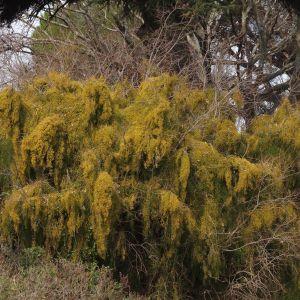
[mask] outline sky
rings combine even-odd
[[[19,53],[15,53],[12,51],[5,51],[0,54],[0,63],[1,67],[0,78],[0,88],[3,88],[4,86],[13,84],[16,79],[16,75],[18,68],[29,67],[31,58],[31,54]],[[19,44],[14,41],[26,39],[26,37],[30,37],[33,31],[33,27],[25,24],[21,21],[17,21],[12,23],[10,27],[5,27],[0,29],[0,39],[1,47],[5,41],[13,41],[12,43],[15,45]],[[32,24],[38,25],[37,20]],[[19,47],[24,50],[26,48]],[[30,51],[29,48],[25,50]]]

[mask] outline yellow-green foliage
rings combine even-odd
[[[293,152],[297,151],[299,154],[300,146],[299,140],[300,136],[299,132],[300,120],[300,111],[299,107],[293,107],[286,99],[273,116],[261,116],[256,118],[253,123],[250,130],[251,130],[252,135],[249,136],[249,150],[254,154],[259,153],[263,155],[277,155],[284,154],[282,155],[291,154],[288,152]]]
[[[242,150],[243,144],[243,134],[239,133],[236,126],[231,120],[227,119],[222,120],[218,119],[214,119],[209,121],[207,125],[203,130],[204,139],[205,137],[209,141],[220,151],[226,153],[234,154],[238,154]]]
[[[163,98],[151,99],[146,98],[149,96],[145,90],[141,89],[138,94],[137,102],[128,108],[126,112],[126,119],[130,121],[130,124],[125,134],[123,143],[121,143],[119,156],[123,161],[125,158],[125,163],[128,164],[133,171],[137,171],[141,165],[147,168],[155,166],[157,167],[159,162],[171,151],[172,138],[168,133],[167,128],[164,127],[167,121],[167,114],[170,109],[170,105],[167,99]]]
[[[267,172],[263,170],[263,165],[254,164],[245,159],[238,157],[231,157],[230,160],[231,165],[231,169],[237,172],[238,177],[234,186],[234,191],[238,193],[246,191],[248,189],[250,190],[257,187],[258,184],[260,183],[263,176],[267,176]],[[230,186],[230,182],[232,182],[234,175],[227,172],[226,174],[228,177],[226,178],[227,182],[226,182],[228,187]]]
[[[97,154],[98,162],[100,163],[100,167],[105,170],[110,171],[115,166],[113,165],[114,161],[114,153],[117,149],[117,128],[113,126],[104,125],[99,128],[99,129],[95,131],[93,139],[94,144],[96,147],[95,151]]]
[[[51,73],[46,77],[37,78],[22,89],[22,101],[30,113],[30,117],[26,118],[25,130],[27,133],[46,117],[53,115],[58,115],[63,118],[66,125],[65,129],[72,138],[77,140],[77,142],[81,142],[82,137],[87,124],[85,113],[85,101],[81,95],[82,87],[80,83],[70,80],[67,76],[55,73]]]
[[[220,209],[218,205],[218,201],[209,197],[208,196],[205,200],[203,211],[199,227],[199,236],[200,240],[204,240],[206,245],[207,258],[205,260],[203,256],[205,250],[200,254],[195,251],[194,254],[195,258],[198,259],[203,262],[203,270],[205,278],[212,277],[218,277],[220,272],[221,258],[221,250],[219,245],[220,239],[217,232],[222,232],[224,224],[220,215]]]
[[[93,191],[94,183],[96,179],[99,168],[99,162],[96,155],[94,150],[87,150],[82,154],[80,170],[82,172],[82,176],[85,183],[86,190],[90,193],[94,192]]]
[[[113,223],[115,218],[118,217],[118,201],[117,201],[114,189],[115,189],[113,180],[111,176],[106,172],[101,172],[98,177],[95,183],[94,190],[94,197],[91,209],[92,213],[91,218],[91,222],[96,243],[99,254],[101,257],[105,257],[107,248],[107,240],[110,233],[112,229],[111,227]]]
[[[216,187],[215,182],[217,180],[221,180],[224,178],[226,171],[228,167],[228,163],[227,159],[220,154],[212,145],[194,138],[192,137],[188,137],[188,143],[190,146],[190,155],[191,163],[194,167],[195,176],[201,183],[198,187],[207,193],[213,193]]]
[[[57,115],[47,117],[40,122],[27,137],[23,139],[21,148],[25,174],[34,170],[36,176],[40,176],[44,174],[48,175],[52,178],[55,185],[58,186],[66,169],[67,165],[69,150],[68,139],[63,120]]]
[[[159,215],[160,213],[161,223],[162,227],[165,228],[166,234],[165,238],[170,242],[171,246],[173,246],[180,242],[180,236],[185,225],[188,227],[189,231],[193,231],[196,224],[191,212],[184,204],[175,194],[170,191],[162,190],[160,193],[160,200],[158,210]]]
[[[254,270],[252,263],[259,248],[254,238],[272,239],[275,230],[277,235],[284,235],[288,229],[290,236],[299,234],[299,210],[295,195],[300,186],[299,172],[300,134],[300,109],[284,101],[273,116],[262,116],[255,118],[249,132],[241,132],[235,127],[233,115],[215,114],[215,91],[191,89],[182,79],[167,75],[148,79],[135,89],[127,82],[111,87],[102,79],[92,79],[85,82],[74,82],[64,75],[51,74],[46,77],[36,79],[18,91],[4,90],[0,93],[1,138],[14,148],[9,162],[5,166],[12,174],[10,181],[14,186],[3,202],[0,231],[3,239],[19,246],[43,245],[53,253],[75,254],[86,259],[96,259],[115,266],[119,272],[128,273],[130,281],[139,287],[151,282],[151,287],[164,290],[164,297],[169,298],[168,289],[180,294],[183,289],[197,293],[213,285],[222,291],[225,287],[219,282],[225,282],[237,273],[244,271],[250,273]],[[291,252],[291,247],[284,242],[276,250]],[[294,269],[294,262],[290,260],[285,264]],[[285,272],[280,265],[278,273]]]
[[[21,100],[21,96],[16,92],[8,88],[3,90],[1,94],[0,105],[1,128],[1,134],[5,136],[10,136],[17,135],[17,139],[19,137],[18,135],[22,126],[22,110],[24,110]]]
[[[186,149],[181,149],[180,151],[179,149],[176,159],[177,167],[179,172],[176,175],[175,179],[177,182],[177,190],[179,195],[183,201],[185,200],[186,196],[186,190],[190,173],[190,167],[191,169],[190,163],[190,159]]]
[[[5,191],[9,191],[12,179],[10,175],[11,169],[10,171],[11,164],[13,160],[13,149],[11,141],[8,139],[2,138],[0,135],[0,192],[1,194],[7,192]]]
[[[85,107],[87,118],[88,124],[95,126],[101,123],[106,123],[110,121],[112,117],[113,110],[110,92],[106,84],[104,79],[96,80],[91,80],[87,82],[83,89],[82,94],[85,103]]]
[[[82,238],[86,238],[83,233],[83,230],[86,225],[86,216],[84,198],[82,194],[78,191],[70,189],[65,191],[57,192],[45,181],[36,181],[36,182],[14,191],[6,201],[2,210],[2,217],[1,224],[3,237],[12,242],[16,239],[22,246],[43,245],[53,253],[62,245],[71,249],[72,243],[76,243],[79,247],[83,241]]]
[[[297,219],[297,209],[294,203],[290,202],[285,203],[277,203],[269,205],[265,204],[260,207],[255,212],[250,212],[250,216],[249,225],[246,229],[246,233],[250,233],[254,234],[258,231],[262,229],[262,228],[271,230],[276,221],[280,220],[282,222],[287,224],[292,221]]]
[[[16,157],[19,155],[18,147],[20,140],[21,136],[23,133],[24,122],[26,111],[24,103],[22,103],[21,99],[21,95],[17,92],[16,92],[9,88],[4,89],[0,95],[0,121],[1,119],[0,135],[2,139],[10,139],[12,143],[13,151]],[[16,165],[20,160],[16,158]],[[18,173],[15,169],[13,173]]]

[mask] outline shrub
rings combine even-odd
[[[294,289],[299,273],[298,264],[299,208],[296,200],[299,187],[299,155],[300,109],[284,101],[273,116],[262,116],[255,118],[249,131],[241,132],[235,127],[232,114],[213,114],[214,94],[212,90],[190,90],[180,78],[165,75],[147,80],[128,94],[128,84],[120,84],[110,88],[103,79],[93,79],[84,83],[73,82],[63,75],[51,74],[47,77],[38,79],[18,92],[18,107],[27,107],[22,122],[13,122],[13,126],[6,126],[3,135],[11,136],[10,127],[19,133],[12,159],[23,176],[23,186],[11,190],[1,209],[1,236],[8,243],[22,247],[43,246],[50,254],[96,261],[114,267],[117,272],[126,273],[132,286],[141,291],[157,291],[156,297],[203,297],[203,293],[220,294],[230,297],[240,297],[246,293],[248,297],[273,296],[272,291],[283,291],[286,286]],[[14,91],[0,93],[0,107],[6,107],[6,103],[16,98]],[[10,112],[3,115],[6,124],[12,124]],[[19,182],[12,176],[11,180],[15,185]]]
[[[0,270],[0,299],[92,299],[110,299],[114,300],[123,299],[143,299],[143,298],[129,292],[129,288],[126,283],[126,279],[123,275],[123,282],[118,282],[113,279],[113,273],[111,269],[106,267],[99,268],[98,266],[72,262],[62,259],[52,260],[43,255],[43,249],[38,247],[24,249],[23,253],[13,253],[1,246],[0,257],[1,257]]]

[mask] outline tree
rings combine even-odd
[[[172,1],[164,2],[157,1],[144,8],[143,16],[151,11],[152,20],[151,24],[146,25],[144,18],[142,23],[135,17],[134,10],[143,10],[131,4],[131,19],[136,20],[134,26],[127,22],[128,18],[122,17],[122,12],[112,16],[112,21],[117,31],[123,36],[129,50],[133,50],[135,60],[142,66],[142,60],[149,60],[155,64],[153,57],[158,55],[159,68],[164,71],[186,74],[192,83],[197,84],[219,86],[220,89],[239,89],[244,99],[244,105],[240,115],[246,120],[247,126],[255,115],[274,111],[280,102],[282,93],[289,89],[290,83],[287,79],[291,77],[294,69],[294,50],[293,46],[294,30],[294,18],[278,4],[261,1],[239,1],[217,4],[213,1],[197,1],[188,5],[183,2],[177,2],[175,5]],[[68,22],[68,14],[61,10],[59,23],[62,31]],[[77,24],[76,32],[80,32],[84,25]],[[102,20],[101,13],[94,19]],[[74,31],[74,27],[67,26],[70,32]],[[99,45],[99,49],[106,49],[105,45]],[[138,60],[138,53],[142,53],[141,60]],[[138,64],[134,69],[139,72]],[[163,13],[159,14],[157,6]],[[88,4],[83,10],[90,8]],[[164,65],[168,61],[174,63]],[[139,51],[134,51],[138,45]],[[85,34],[81,34],[83,40]],[[87,44],[93,45],[87,40]],[[164,56],[168,59],[160,59]],[[128,52],[124,49],[124,53]]]
[[[145,74],[139,74],[139,67],[143,61],[149,61],[163,71],[185,74],[193,84],[218,86],[220,90],[239,91],[244,101],[242,109],[238,108],[247,128],[255,115],[273,112],[279,104],[283,94],[290,89],[291,99],[297,99],[298,71],[299,54],[296,54],[294,44],[296,32],[296,25],[295,18],[277,2],[271,1],[199,1],[116,1],[110,2],[102,0],[88,2],[81,2],[81,12],[89,9],[91,2],[100,13],[94,15],[93,24],[97,18],[102,21],[101,12],[101,5],[110,5],[110,11],[117,6],[119,13],[112,15],[112,23],[116,32],[122,36],[126,44],[114,57],[119,57],[118,61],[107,59],[114,62],[111,66],[103,68],[96,63],[90,64],[92,72],[106,74],[110,71],[116,74],[113,78],[119,78],[118,72],[123,75],[131,67],[125,63],[130,61],[139,75],[135,80],[141,80]],[[98,61],[108,61],[103,58],[107,46],[104,41],[95,43],[93,36],[100,32],[96,29],[92,32],[90,24],[83,25],[72,21],[70,27],[70,17],[62,7],[71,2],[67,1],[62,4],[54,3],[48,11],[48,19],[53,20],[53,15],[61,11],[60,20],[55,22],[60,26],[61,33],[65,30],[81,33],[78,41],[67,38],[69,43],[80,49],[79,42],[93,52],[94,57],[98,57]],[[122,52],[130,55],[131,59],[124,59],[125,65],[121,62]],[[77,12],[78,20],[82,19],[83,14]],[[82,28],[87,28],[90,33],[86,34]],[[50,43],[55,44],[52,33]],[[290,5],[297,12],[297,5]],[[33,5],[33,11],[37,12],[38,8]],[[134,21],[134,27],[128,20]],[[97,72],[92,66],[98,66]],[[85,56],[85,61],[92,60]],[[68,54],[64,57],[73,57]],[[98,22],[97,28],[101,27]]]

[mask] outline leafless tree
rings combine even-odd
[[[136,85],[146,77],[166,72],[178,74],[186,77],[191,85],[206,88],[212,85],[217,93],[226,90],[230,99],[231,92],[239,90],[244,102],[242,109],[232,105],[236,112],[249,126],[254,116],[264,113],[272,113],[279,104],[283,95],[295,89],[295,60],[296,15],[286,9],[276,1],[266,0],[257,0],[253,1],[241,0],[237,2],[243,11],[237,13],[215,8],[204,14],[196,13],[180,17],[185,5],[179,3],[172,7],[156,12],[156,18],[161,26],[157,29],[141,34],[142,25],[144,21],[142,16],[137,14],[128,18],[121,14],[117,6],[108,8],[83,2],[67,6],[59,10],[55,5],[44,14],[40,14],[37,18],[42,25],[36,29],[38,22],[25,16],[17,22],[19,27],[23,26],[27,27],[27,32],[15,34],[11,31],[2,35],[1,39],[3,56],[6,60],[6,66],[10,66],[11,62],[21,61],[17,65],[24,79],[39,74],[44,74],[52,70],[68,73],[77,79],[82,79],[92,76],[104,76],[111,82],[127,79]],[[9,58],[10,53],[18,54],[18,60]],[[30,32],[36,32],[32,36],[28,33],[28,27]],[[12,67],[12,74],[17,71]]]

